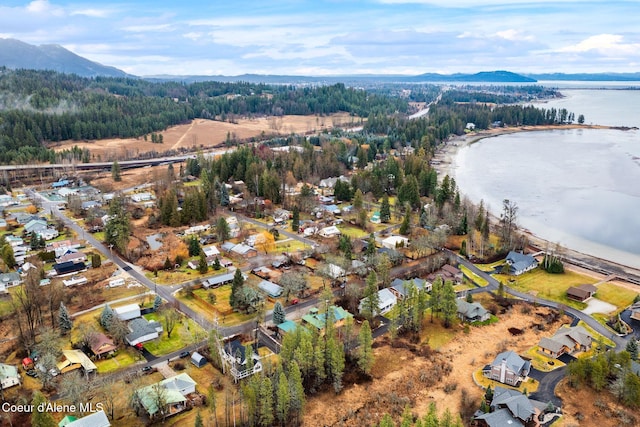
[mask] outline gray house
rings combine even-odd
[[[469,303],[462,299],[456,299],[457,309],[457,314],[460,319],[467,322],[482,322],[488,320],[490,317],[490,312],[484,308],[481,304],[477,302]]]
[[[505,259],[507,264],[509,265],[509,274],[515,275],[519,275],[531,270],[537,267],[538,263],[536,259],[533,256],[524,254],[519,252],[510,251]]]
[[[531,363],[521,358],[519,355],[512,351],[506,351],[497,355],[491,364],[484,367],[483,370],[483,375],[493,380],[512,386],[518,386],[521,382],[526,380],[531,368]]]

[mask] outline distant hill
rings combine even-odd
[[[535,78],[529,77],[511,72],[507,71],[490,71],[488,72],[481,72],[473,74],[465,74],[459,73],[447,75],[435,73],[428,73],[416,76],[412,79],[415,81],[436,82],[465,82],[472,83],[476,82],[481,83],[489,83],[493,82],[498,83],[532,83],[537,81]]]
[[[94,62],[75,54],[59,45],[44,45],[36,46],[14,39],[0,39],[0,65],[12,69],[19,69],[52,70],[63,73],[74,74],[84,77],[106,76],[113,77],[133,77],[121,70]]]
[[[640,81],[640,73],[636,72],[637,73],[573,73],[569,74],[561,73],[527,74],[530,77],[538,80],[561,81]]]

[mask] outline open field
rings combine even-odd
[[[339,113],[324,117],[287,115],[279,117],[242,118],[233,123],[201,119],[196,119],[187,124],[174,126],[158,133],[163,135],[163,144],[152,143],[150,138],[145,138],[107,139],[89,142],[73,141],[66,141],[53,147],[57,151],[77,146],[82,149],[86,148],[90,150],[94,161],[109,161],[115,158],[124,159],[151,151],[162,152],[169,150],[188,149],[203,149],[221,146],[225,143],[227,136],[241,140],[271,135],[285,135],[293,133],[301,133],[314,132],[348,124],[353,118],[347,113]]]
[[[466,267],[464,265],[460,265],[459,268],[464,274],[465,276],[469,278],[477,285],[481,287],[484,287],[488,285],[488,281],[474,273]]]
[[[603,283],[597,286],[597,290],[595,297],[601,300],[616,306],[618,308],[614,314],[620,313],[622,311],[631,304],[632,304],[634,299],[639,293],[612,283]]]

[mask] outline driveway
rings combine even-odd
[[[562,402],[555,394],[555,389],[557,385],[565,376],[566,366],[562,367],[547,373],[543,373],[534,369],[533,368],[530,376],[539,381],[539,386],[537,391],[530,394],[529,398],[536,400],[547,403],[547,402],[551,402],[556,406],[561,407]]]

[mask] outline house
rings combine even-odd
[[[0,389],[3,390],[21,384],[21,378],[17,368],[14,366],[0,363]]]
[[[341,267],[337,265],[330,263],[328,263],[326,268],[326,272],[327,276],[334,280],[341,278],[346,276],[347,272]]]
[[[284,322],[277,325],[278,331],[280,335],[284,335],[291,332],[295,331],[298,325],[297,323],[291,320],[285,320]]]
[[[160,322],[154,321],[148,321],[144,318],[140,317],[131,320],[128,324],[128,326],[130,333],[126,335],[125,339],[129,345],[134,346],[158,338],[161,332],[162,334],[163,328]]]
[[[97,208],[101,206],[101,202],[93,200],[88,200],[90,201],[83,201],[81,204],[81,209],[87,211],[91,209]]]
[[[470,322],[481,322],[485,321],[489,319],[491,315],[489,311],[484,308],[481,304],[477,302],[469,303],[461,298],[456,299],[457,309],[457,314],[459,318],[463,321]]]
[[[330,213],[334,215],[339,215],[341,214],[341,210],[340,209],[337,205],[333,204],[329,204],[327,205],[323,205],[320,209],[324,211]]]
[[[65,179],[61,179],[53,183],[52,184],[52,188],[56,189],[60,188],[65,187],[71,184],[71,183],[69,180]]]
[[[538,345],[540,352],[553,358],[557,358],[563,354],[572,354],[583,351],[588,351],[591,347],[593,338],[587,330],[581,326],[576,326],[572,327],[562,327],[551,337],[542,337]]]
[[[380,212],[375,210],[370,218],[370,222],[375,224],[379,224],[381,223]]]
[[[250,246],[241,243],[233,246],[230,252],[236,255],[238,255],[244,258],[251,258],[257,256],[258,252],[256,249]]]
[[[114,313],[120,320],[125,321],[141,317],[141,312],[139,304],[134,303],[114,308],[113,311]]]
[[[637,320],[640,321],[640,302],[634,304],[629,308],[631,312],[631,316],[630,314],[631,319]]]
[[[206,257],[208,258],[214,256],[218,256],[220,255],[220,251],[218,250],[216,246],[212,245],[208,246],[205,246],[201,249]]]
[[[110,427],[111,425],[103,409],[78,419],[75,419],[75,417],[68,416],[64,418],[69,417],[69,422],[62,424],[58,424],[59,427]]]
[[[235,274],[235,271],[227,273],[211,277],[207,279],[202,281],[203,288],[215,288],[232,282]],[[243,277],[245,280],[249,277],[243,273]]]
[[[13,247],[22,246],[24,243],[23,239],[17,236],[11,235],[5,235],[5,241],[11,245]]]
[[[531,399],[516,390],[508,389],[503,387],[497,386],[493,393],[493,398],[491,402],[491,412],[476,416],[475,419],[480,426],[495,427],[510,427],[538,425],[538,421],[540,416],[548,405],[548,404]]]
[[[58,237],[59,236],[59,232],[54,228],[46,228],[36,231],[35,230],[36,235],[45,240],[52,240]]]
[[[195,387],[197,383],[186,372],[181,374],[165,379],[157,383],[138,389],[135,393],[138,400],[149,416],[153,418],[157,415],[173,415],[186,409],[187,396],[195,392]],[[164,402],[164,407],[158,407],[158,402]]]
[[[393,249],[401,247],[407,247],[409,244],[409,239],[403,236],[394,235],[386,238],[381,241],[383,247],[390,249]]]
[[[583,302],[590,298],[597,292],[597,288],[593,285],[589,284],[584,284],[577,286],[573,286],[567,289],[567,297],[571,299]]]
[[[86,271],[87,268],[84,262],[75,263],[71,261],[60,263],[55,263],[53,267],[58,276],[71,275],[81,271]]]
[[[199,368],[203,367],[207,362],[207,359],[202,355],[196,351],[191,355],[191,357],[190,362]]]
[[[149,192],[141,192],[139,193],[135,193],[130,196],[131,200],[137,203],[145,202],[153,200],[153,195]]]
[[[0,292],[6,292],[7,288],[17,286],[21,284],[22,280],[18,272],[11,272],[9,273],[0,273]]]
[[[117,348],[112,339],[108,337],[102,333],[95,333],[90,337],[89,342],[89,346],[93,354],[98,358],[113,353]]]
[[[203,225],[198,225],[187,228],[184,232],[184,235],[190,235],[195,234],[202,233],[209,230],[211,226],[209,224],[205,224]]]
[[[512,351],[506,351],[497,355],[490,365],[485,366],[483,369],[483,375],[493,380],[512,386],[518,386],[521,382],[526,380],[529,374],[531,367],[531,363],[521,358],[519,355]]]
[[[258,288],[267,294],[270,298],[276,298],[281,295],[283,291],[282,287],[274,283],[267,280],[263,280],[258,284]]]
[[[46,220],[40,219],[33,219],[29,221],[24,225],[24,231],[28,234],[42,230],[47,228],[47,224]]]
[[[510,251],[507,256],[505,260],[509,267],[509,274],[514,275],[520,275],[537,267],[538,263],[537,261],[533,256],[514,251]]]
[[[70,262],[77,263],[82,262],[86,262],[87,258],[86,254],[82,252],[78,252],[74,250],[68,250],[62,255],[56,258],[56,262],[61,263]]]
[[[86,277],[82,276],[73,276],[68,279],[63,280],[63,284],[67,287],[72,286],[86,284],[88,281]]]
[[[387,288],[378,291],[378,296],[379,302],[378,309],[374,315],[383,315],[390,311],[397,303],[397,297]],[[360,302],[358,309],[362,313],[366,299],[363,298]]]
[[[321,228],[318,234],[322,237],[326,238],[330,238],[338,236],[342,235],[341,234],[340,230],[335,226],[331,226],[327,227]]]
[[[248,360],[246,354],[245,347],[239,339],[233,339],[226,342],[220,349],[220,353],[223,363],[229,367],[229,371],[236,382],[241,379],[262,371],[262,365],[260,361],[260,357],[256,354],[252,345],[251,348],[251,359],[253,363],[253,368],[247,365]]]
[[[302,321],[306,324],[318,330],[322,334],[327,324],[327,313],[320,313],[317,308],[312,308],[307,315],[302,316]],[[353,318],[353,315],[341,307],[331,305],[328,309],[335,328],[339,328],[343,326],[347,318]]]
[[[332,177],[320,180],[319,185],[320,188],[334,188],[337,181],[339,180],[346,183],[349,183],[349,179],[342,175],[338,177]]]
[[[276,223],[282,223],[287,221],[292,217],[292,213],[288,210],[280,208],[279,208],[274,211],[273,216],[275,224]]]
[[[62,350],[63,356],[63,360],[57,364],[57,368],[60,373],[64,373],[81,368],[86,374],[97,371],[97,367],[90,359],[86,354],[79,350]]]
[[[417,290],[420,291],[430,292],[432,288],[432,284],[431,283],[419,278],[416,278],[408,280],[404,280],[397,278],[392,281],[390,286],[388,289],[395,295],[398,300],[401,300],[408,296],[409,289],[411,285]]]
[[[461,270],[449,264],[444,264],[440,270],[433,274],[429,275],[429,280],[434,280],[439,276],[445,281],[451,281],[455,283],[461,283],[463,279],[463,274]]]

